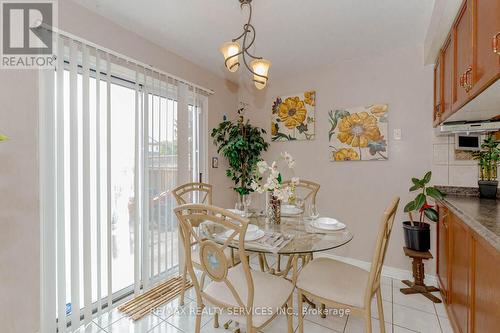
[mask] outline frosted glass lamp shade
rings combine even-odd
[[[239,43],[235,42],[225,42],[220,48],[220,52],[223,54],[225,62],[226,68],[231,72],[235,72],[238,70],[239,66],[239,56],[238,56],[231,58],[230,57],[235,55],[240,52],[240,47]]]
[[[268,79],[268,74],[271,63],[270,61],[263,59],[256,59],[252,61],[250,65],[252,69],[257,75],[254,74],[254,76],[253,80],[257,89],[261,90],[262,89],[266,86]],[[258,76],[261,75],[263,76]]]

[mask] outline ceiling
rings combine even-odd
[[[291,73],[303,72],[328,64],[348,59],[363,57],[372,54],[381,54],[387,50],[412,45],[423,44],[434,5],[435,0],[253,0],[253,22],[257,32],[253,53],[273,61],[269,76],[282,78]],[[220,45],[239,35],[247,18],[247,9],[241,12],[238,0],[75,0],[76,2],[159,45],[203,67],[237,82],[240,76],[249,74],[240,70],[236,73],[228,73],[224,68],[222,55],[218,51]]]

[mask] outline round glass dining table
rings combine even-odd
[[[266,233],[273,233],[282,235],[288,240],[287,244],[277,251],[259,246],[255,246],[253,241],[245,241],[245,250],[249,252],[262,253],[270,253],[283,255],[308,254],[325,251],[337,248],[348,243],[353,239],[353,235],[347,227],[341,230],[335,231],[323,230],[315,228],[311,225],[311,221],[301,215],[287,217],[281,216],[281,224],[274,224],[268,223],[266,217],[253,215],[249,218],[249,223],[257,226]],[[210,224],[201,229],[203,236],[212,240],[220,244],[224,243],[223,233],[227,230],[220,226]],[[238,248],[238,242],[233,241],[228,245],[233,248]]]
[[[302,259],[302,265],[306,264],[312,257],[314,253],[326,251],[340,247],[348,243],[353,239],[353,235],[347,227],[341,230],[335,231],[326,231],[312,227],[310,220],[302,215],[292,216],[288,217],[282,216],[280,224],[272,224],[267,221],[266,216],[255,215],[248,217],[249,223],[257,226],[268,235],[274,235],[280,236],[286,240],[286,244],[278,249],[273,249],[260,246],[254,242],[250,241],[245,241],[245,251],[259,254],[259,262],[262,270],[275,275],[286,277],[292,272],[291,282],[296,282],[298,266],[298,258]],[[212,240],[221,245],[225,243],[226,238],[223,233],[227,230],[222,226],[207,222],[203,222],[200,231],[200,235],[204,238]],[[279,259],[276,267],[270,267],[267,263],[265,254],[271,254],[284,255],[289,256],[285,267],[281,269]],[[236,249],[238,248],[238,242],[233,240],[227,246]]]

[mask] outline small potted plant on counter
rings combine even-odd
[[[412,182],[413,184],[409,190],[410,192],[419,191],[421,192],[411,201],[404,207],[404,212],[408,213],[410,221],[403,222],[405,244],[407,248],[417,251],[428,251],[430,248],[430,225],[425,222],[425,218],[433,222],[439,222],[439,216],[434,206],[429,203],[429,197],[440,201],[444,196],[437,188],[428,185],[431,179],[432,174],[429,170],[422,179],[412,178]],[[418,214],[418,219],[416,222],[412,213]]]
[[[500,154],[500,150],[498,147],[499,142],[495,140],[494,135],[490,134],[484,141],[481,146],[481,150],[473,153],[474,159],[478,160],[479,172],[479,178],[478,182],[480,197],[496,199],[498,186],[497,173],[497,167]]]

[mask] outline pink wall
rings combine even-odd
[[[423,66],[422,47],[386,51],[387,55],[372,57],[367,56],[329,66],[323,66],[319,70],[303,74],[290,73],[289,77],[282,79],[271,78],[268,89],[258,92],[252,87],[245,86],[240,88],[240,100],[251,104],[247,114],[254,123],[270,131],[270,113],[274,97],[303,92],[307,90],[316,90],[316,137],[315,141],[281,142],[272,143],[266,158],[274,159],[283,151],[289,151],[297,160],[296,176],[319,182],[322,186],[318,196],[319,214],[335,217],[348,224],[355,236],[350,244],[335,251],[336,254],[370,262],[382,212],[393,196],[401,196],[401,202],[386,260],[387,265],[403,269],[410,269],[410,264],[402,252],[403,240],[401,221],[407,218],[402,212],[404,206],[411,197],[408,193],[411,177],[421,176],[431,168],[431,153],[432,123],[431,116],[433,91],[432,82],[432,66]],[[375,103],[389,103],[389,161],[329,162],[328,121],[328,110],[368,105]],[[393,141],[392,131],[396,128],[402,129],[402,141]],[[425,267],[431,274],[434,270],[434,266],[432,262]]]
[[[39,261],[40,238],[38,192],[38,72],[25,70],[0,70],[0,133],[10,135],[11,141],[0,143],[0,192],[2,196],[0,203],[0,280],[0,331],[30,333],[39,330],[40,259]],[[65,31],[128,56],[195,83],[214,90],[215,94],[209,98],[209,129],[213,128],[222,118],[222,114],[231,114],[237,108],[238,86],[158,46],[70,1],[59,1],[59,27]],[[210,181],[216,185],[215,204],[223,206],[232,206],[232,194],[228,189],[231,185],[224,173],[224,164],[222,160],[219,169],[211,169],[209,173]],[[215,155],[215,148],[209,143],[209,156]]]
[[[9,136],[11,140],[0,143],[0,229],[0,332],[34,332],[38,329],[39,313],[39,278],[40,262],[39,258],[40,238],[38,195],[39,191],[38,180],[38,75],[36,71],[24,70],[19,71],[9,70],[0,70],[0,132]]]

